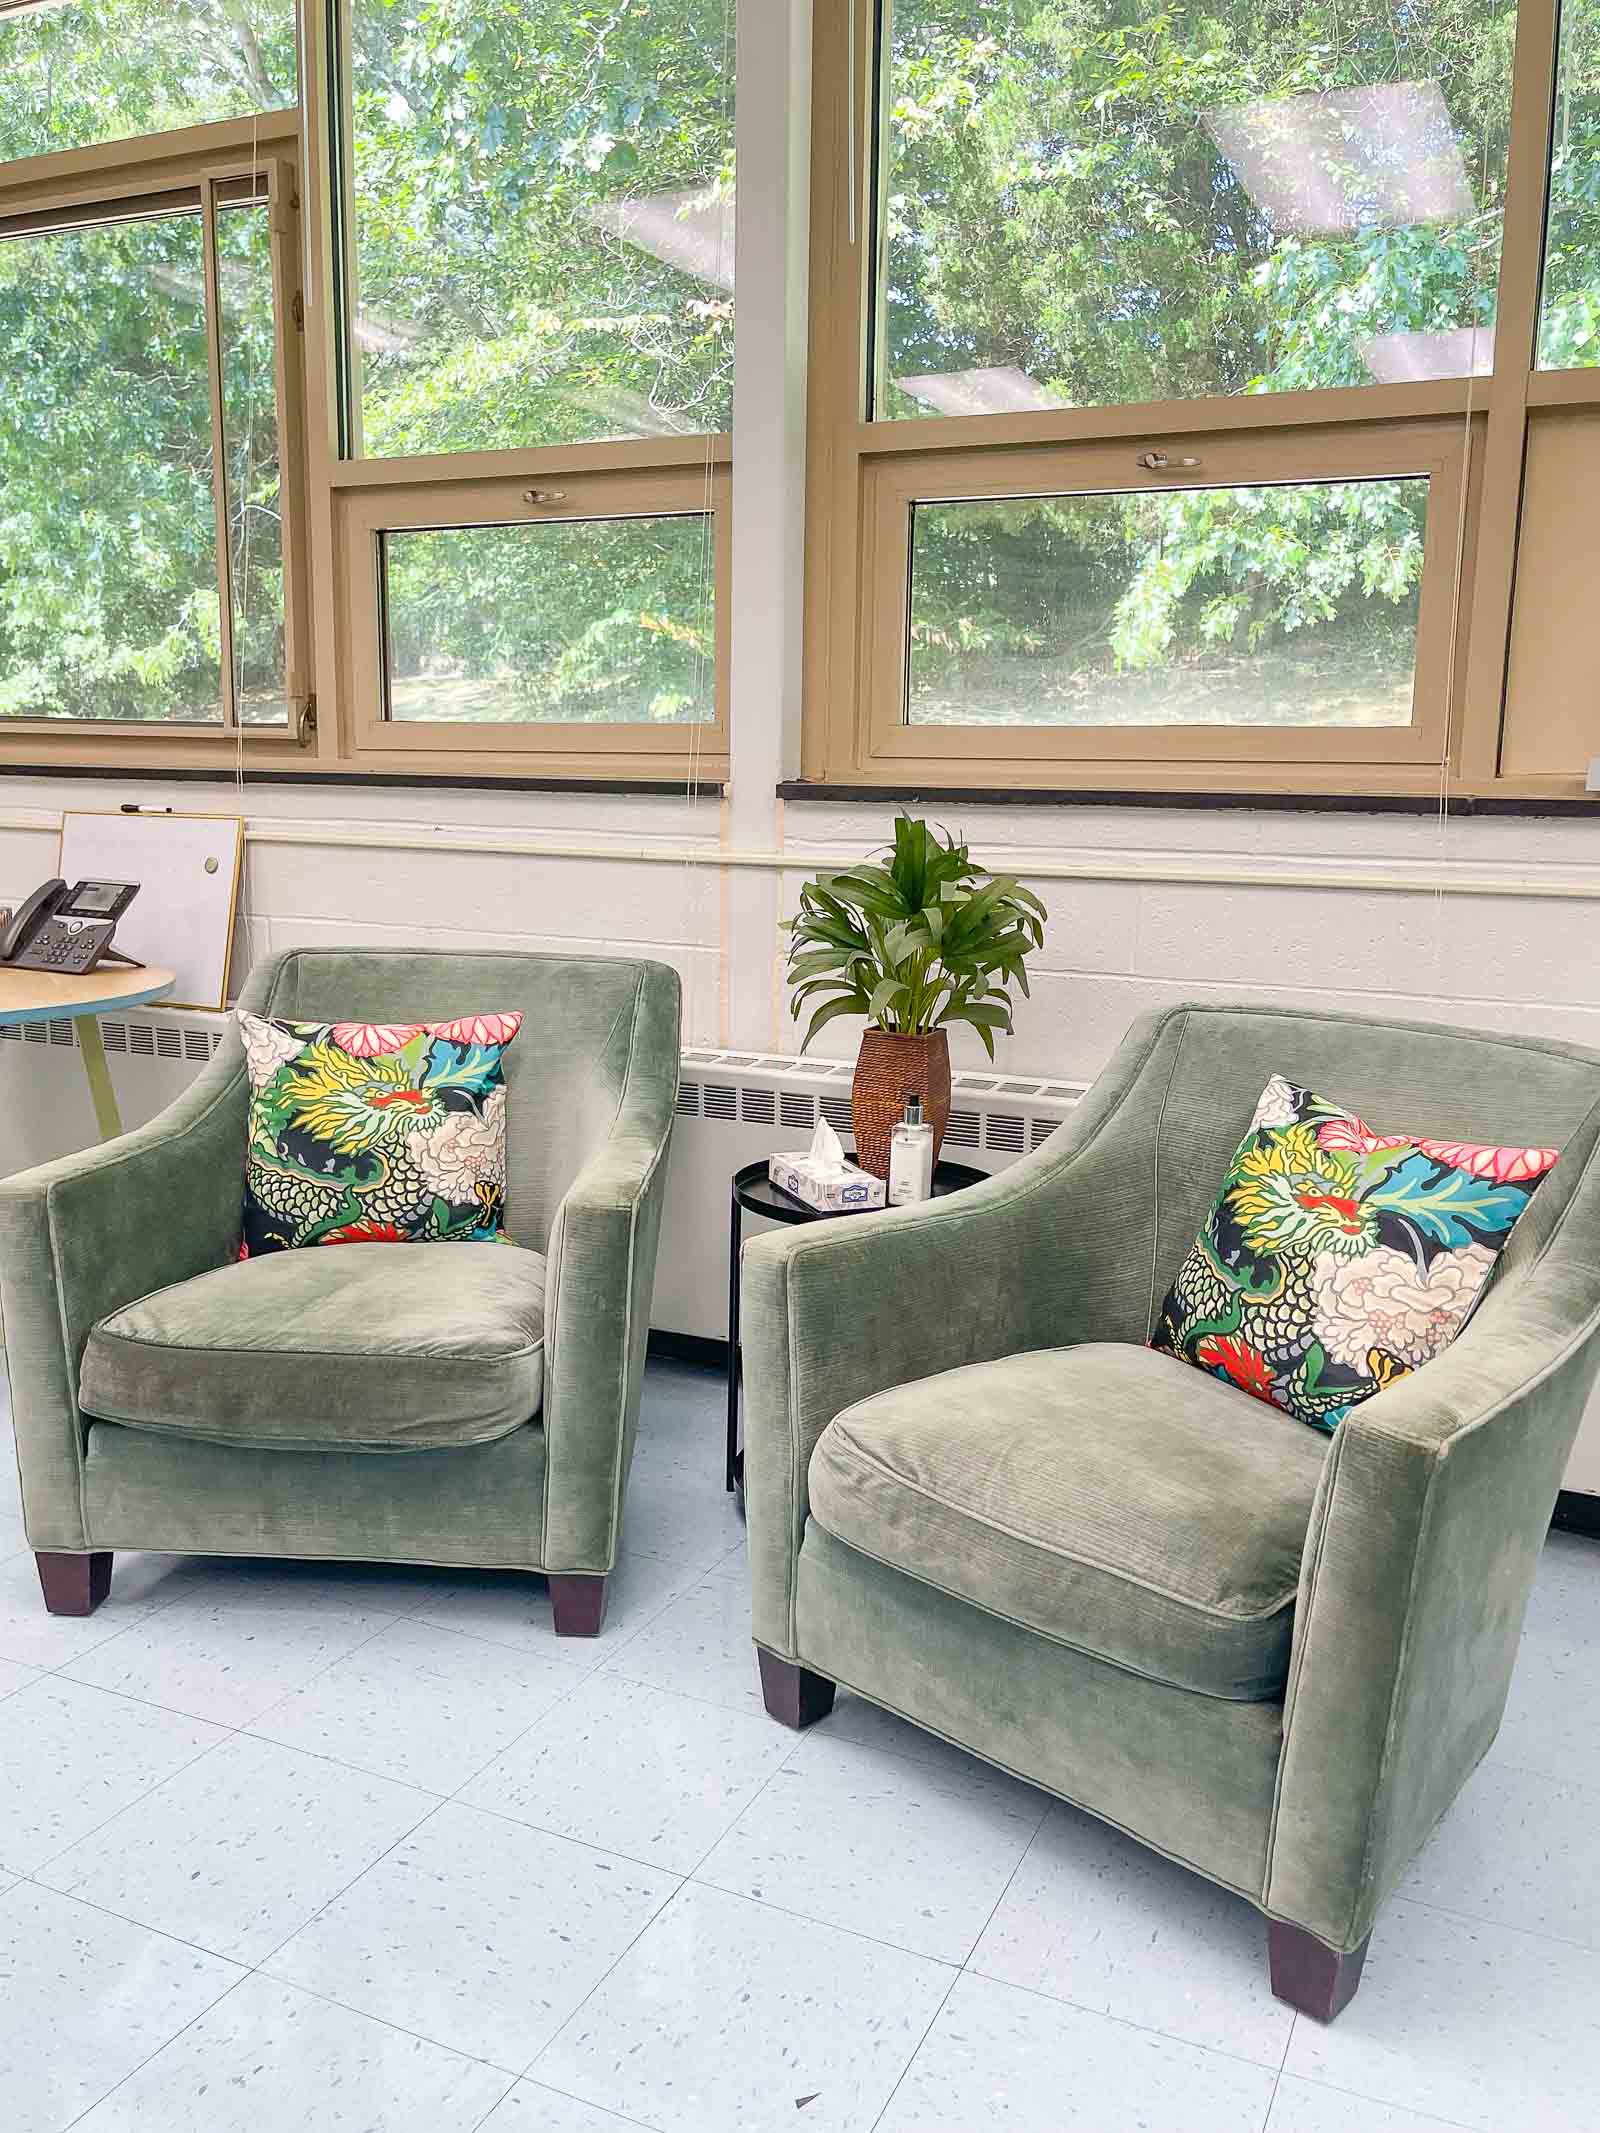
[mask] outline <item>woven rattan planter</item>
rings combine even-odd
[[[932,1127],[934,1156],[936,1162],[950,1112],[951,1086],[947,1033],[942,1029],[919,1035],[903,1035],[870,1028],[863,1036],[852,1087],[852,1119],[858,1164],[881,1179],[888,1175],[891,1132],[903,1114],[907,1094],[920,1096],[924,1118]]]

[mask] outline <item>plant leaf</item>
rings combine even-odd
[[[866,1013],[866,1002],[863,996],[855,995],[832,1001],[819,1008],[809,1023],[800,1047],[802,1054],[806,1051],[814,1036],[828,1023],[845,1013]]]

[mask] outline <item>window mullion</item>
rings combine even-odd
[[[234,649],[232,567],[228,506],[222,344],[221,288],[216,205],[216,179],[208,175],[202,183],[203,255],[212,448],[212,485],[215,516],[223,725],[230,730],[238,725],[237,678]]]
[[[1495,362],[1491,380],[1471,612],[1457,623],[1466,646],[1459,770],[1470,782],[1492,779],[1498,771],[1522,492],[1528,390],[1534,357],[1543,263],[1559,0],[1520,0],[1515,51],[1502,258],[1496,318]]]
[[[305,470],[306,430],[299,342],[304,332],[304,296],[298,285],[301,265],[295,167],[286,157],[271,165],[269,209],[274,331],[274,385],[280,438],[280,508],[282,513],[285,617],[285,688],[292,725],[302,712],[311,692],[311,635],[305,573]]]

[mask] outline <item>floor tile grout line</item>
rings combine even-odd
[[[486,1815],[509,1826],[593,1852],[605,1859],[614,1860],[654,1873],[664,1874],[682,1883],[695,1879],[700,1867],[728,1831],[723,1831],[693,1868],[687,1871],[644,1858],[638,1854],[595,1843],[565,1831],[509,1814],[505,1810],[452,1795],[439,1804],[459,1806],[466,1812]],[[736,1822],[749,1809],[741,1807],[735,1817]],[[764,1790],[767,1780],[763,1780],[760,1790]],[[716,1887],[708,1882],[699,1886]]]
[[[341,1768],[359,1772],[364,1775],[377,1777],[388,1782],[405,1785],[415,1790],[426,1792],[441,1801],[453,1799],[456,1792],[438,1792],[435,1788],[418,1784],[414,1779],[402,1779],[394,1777],[391,1772],[374,1770],[369,1766],[352,1762],[342,1757],[332,1755],[326,1751],[306,1748],[301,1743],[280,1741],[275,1736],[255,1731],[287,1704],[308,1690],[334,1668],[355,1657],[394,1624],[389,1624],[361,1643],[320,1669],[303,1683],[291,1690],[264,1711],[249,1721],[246,1727],[239,1729],[250,1736],[288,1749],[292,1752],[304,1753],[335,1764]],[[589,1677],[587,1672],[577,1671],[577,1679],[561,1691],[553,1704],[546,1706],[546,1713],[568,1697]],[[442,1625],[425,1622],[418,1626],[441,1629]],[[466,1638],[465,1641],[476,1645],[483,1644],[486,1640]],[[475,1777],[483,1773],[480,1769],[462,1783],[471,1783]],[[466,1637],[464,1633],[449,1629],[444,1633]],[[492,1648],[503,1650],[511,1650],[506,1645]],[[414,1618],[407,1616],[396,1619],[409,1621]],[[534,1720],[524,1732],[540,1721]],[[497,1757],[492,1755],[488,1762],[494,1761]],[[507,1752],[503,1748],[499,1753]]]
[[[245,1968],[218,1995],[169,2037],[164,2040],[63,2125],[60,2133],[69,2133],[173,2045],[246,1983],[253,1972]]]
[[[947,1957],[937,1956],[832,1920],[777,1903],[768,1898],[753,1896],[746,1890],[732,1889],[685,1875],[684,1886],[752,1905],[762,1910],[887,1951],[901,1957],[929,1964],[961,1974],[963,1966]]]
[[[368,1635],[319,1666],[292,1690],[287,1691],[265,1709],[236,1730],[244,1733],[277,1710],[294,1696],[302,1693],[311,1687],[335,1666],[354,1656],[382,1635],[398,1621],[408,1618],[397,1616],[381,1624]],[[336,1760],[324,1756],[323,1760]]]
[[[1542,1927],[1535,1927],[1509,1920],[1460,1910],[1398,1887],[1389,1900],[1414,1904],[1439,1916],[1451,1918],[1464,1924],[1517,1934],[1595,1958],[1600,1960],[1600,1941],[1582,1942]]]
[[[257,1966],[250,1969],[249,1975],[267,1985],[297,1994],[362,2022],[368,2022],[448,2055],[464,2063],[481,2066],[506,2080],[507,2086],[490,2110],[496,2108],[523,2075],[499,2063],[394,2020],[388,2016],[380,2016],[340,1998],[326,1990]]]
[[[686,1878],[693,1881],[698,1885],[715,1889],[724,1894],[747,1895],[743,1889],[729,1889],[725,1885],[700,1878],[701,1872],[710,1857],[754,1809],[776,1780],[793,1769],[795,1759],[811,1740],[822,1737],[819,1730],[805,1729],[782,1760],[762,1783],[757,1791],[707,1850]],[[1008,1880],[1007,1887],[1033,1844],[1053,1802],[1052,1796],[1043,1794],[1038,1816]],[[817,1918],[812,1914],[793,1910],[760,1897],[747,1897],[751,1901],[762,1903],[767,1907],[821,1925],[834,1926],[841,1931],[858,1931],[855,1929],[836,1925],[835,1921]],[[879,1940],[877,1944],[929,1960],[944,1962],[949,1959],[941,1957],[928,1957],[921,1951],[905,1947],[900,1943]],[[968,1949],[968,1955],[956,1966],[963,1969],[987,1927],[987,1918]],[[926,1768],[911,1757],[898,1758],[912,1768]],[[857,1742],[844,1742],[847,1747],[873,1752],[865,1744]],[[959,1796],[954,1790],[943,1795],[956,1800]],[[873,1935],[857,1934],[863,1939],[877,1939]]]
[[[192,1596],[192,1587],[206,1579],[226,1579],[229,1570],[223,1568],[200,1571],[181,1569],[172,1574],[181,1588],[164,1595],[129,1603],[140,1610],[136,1618],[109,1631],[105,1636],[59,1660],[43,1665],[34,1660],[10,1659],[10,1653],[0,1650],[0,1658],[29,1669],[36,1675],[60,1674],[69,1679],[77,1679],[65,1670],[96,1652],[100,1652],[133,1630],[156,1618],[181,1601]],[[714,1576],[742,1545],[740,1540],[712,1564],[701,1567],[657,1549],[640,1549],[632,1551],[634,1558],[659,1562],[687,1573],[689,1581],[681,1592],[671,1595],[658,1610],[633,1629],[617,1649],[622,1649],[665,1608]],[[412,1606],[399,1610],[375,1609],[353,1602],[345,1606],[337,1601],[328,1609],[301,1609],[302,1613],[313,1616],[326,1612],[385,1616],[374,1635],[398,1622],[420,1619],[429,1621],[429,1626],[447,1628],[476,1642],[494,1644],[507,1649],[503,1641],[484,1637],[450,1623],[435,1622],[421,1613],[430,1603],[430,1596],[424,1593]],[[177,1556],[178,1563],[269,1563],[278,1561],[311,1564],[321,1559],[244,1556],[223,1558]],[[474,1575],[471,1565],[438,1566],[446,1576],[464,1578]],[[523,1575],[545,1579],[547,1573],[530,1570]],[[32,1555],[25,1547],[14,1560],[24,1560]],[[233,1604],[249,1606],[249,1597],[245,1594]],[[165,1551],[126,1551],[130,1553],[160,1553]],[[220,1597],[216,1603],[219,1607],[229,1603]],[[11,1558],[0,1558],[0,1567]],[[84,1682],[84,1686],[100,1686]]]
[[[94,1911],[100,1916],[134,1928],[212,1961],[225,1964],[241,1973],[241,1978],[253,1971],[254,1966],[234,1956],[226,1956],[183,1935],[113,1910],[109,1906],[74,1892],[55,1889],[28,1876],[21,1876],[15,1886],[26,1887]]]
[[[38,1874],[65,1857],[80,1844],[84,1844],[100,1834],[122,1815],[143,1804],[157,1791],[225,1745],[222,1739],[207,1742],[181,1762],[87,1830],[81,1832],[21,1874],[21,1878],[41,1888],[50,1889],[50,1884],[36,1880]],[[166,1712],[166,1707],[142,1705]],[[69,1894],[73,1892],[53,1890],[56,1894]],[[188,1714],[165,1713],[174,1716],[184,1716]],[[231,1729],[223,1729],[232,1737]]]
[[[751,1796],[705,1850],[685,1878],[699,1886],[716,1886],[710,1883],[701,1883],[698,1877],[711,1856],[753,1810],[777,1778],[791,1768],[793,1760],[804,1744],[805,1734],[801,1733]]]
[[[381,1624],[357,1644],[327,1662],[294,1689],[288,1691],[262,1712],[239,1727],[218,1719],[203,1717],[198,1713],[183,1710],[171,1705],[157,1703],[148,1698],[134,1695],[124,1689],[113,1689],[100,1684],[81,1681],[56,1669],[40,1670],[31,1682],[20,1684],[18,1690],[33,1686],[36,1681],[48,1678],[58,1678],[93,1695],[104,1695],[173,1717],[213,1727],[226,1737],[221,1740],[210,1741],[184,1762],[167,1772],[134,1798],[124,1803],[91,1829],[80,1833],[67,1844],[36,1863],[34,1867],[20,1874],[19,1878],[34,1881],[36,1874],[103,1830],[121,1814],[140,1804],[157,1791],[207,1756],[221,1749],[228,1740],[248,1739],[295,1754],[302,1754],[318,1761],[328,1763],[339,1769],[401,1786],[405,1789],[426,1795],[432,1804],[423,1819],[427,1820],[436,1806],[459,1801],[459,1794],[504,1755],[535,1731],[549,1715],[604,1669],[596,1667],[578,1671],[575,1678],[542,1713],[508,1743],[500,1749],[450,1793],[441,1793],[408,1779],[397,1779],[386,1771],[375,1771],[365,1765],[354,1763],[321,1750],[310,1749],[298,1743],[280,1741],[272,1735],[255,1730],[272,1714],[346,1659],[351,1658],[400,1620],[410,1620],[410,1616],[401,1616]],[[667,1871],[654,1866],[653,1862],[632,1859],[630,1855],[617,1853],[612,1856],[628,1857],[632,1863],[659,1871]],[[665,1601],[658,1613],[662,1613],[684,1594],[677,1594]],[[707,1708],[724,1709],[703,1699],[684,1699],[705,1703]],[[501,1814],[499,1819],[518,1824],[519,1818]],[[640,1632],[658,1617],[653,1615],[638,1627]],[[483,1644],[491,1640],[468,1638],[471,1642]],[[451,1630],[447,1633],[467,1636],[466,1632]],[[49,1883],[35,1882],[38,1887],[49,1888]],[[658,1690],[658,1693],[678,1694],[682,1692]],[[504,1645],[495,1645],[495,1649],[512,1649]],[[459,1802],[472,1808],[477,1803]],[[483,1812],[496,1813],[494,1809],[484,1808]],[[563,1833],[554,1831],[545,1833],[558,1836]],[[541,1825],[521,1823],[527,1828]],[[123,1914],[109,1912],[113,1917]],[[129,1920],[135,1924],[143,1921]],[[590,1847],[599,1850],[604,1847]]]
[[[1259,2133],[1270,2133],[1271,2122],[1293,2040],[1300,2017],[1299,2009],[1293,2010],[1285,2034],[1283,2050],[1274,2077],[1271,2091]]]
[[[522,2077],[490,2061],[387,2019],[354,2007],[292,1979],[283,1978],[253,1965],[235,1965],[241,1973],[211,2002],[92,2103],[62,2130],[66,2133],[160,2055],[243,1986],[253,1980],[293,1993],[356,2019],[402,2035],[467,2064],[482,2066],[505,2079],[506,2085],[484,2116],[496,2110]]]
[[[541,2061],[557,2044],[599,1991],[688,1885],[687,1877],[678,1877],[674,1887],[668,1892],[591,1986],[577,2005],[522,2069],[519,2079],[537,2079],[535,2071]],[[576,2096],[577,2101],[588,2103],[589,2099]],[[591,2104],[591,2108],[600,2109],[605,2107]]]
[[[53,1663],[41,1666],[37,1662],[12,1660],[13,1664],[33,1665],[39,1674],[62,1675],[66,1678],[75,1678],[65,1674],[65,1669],[118,1640],[130,1630],[156,1618],[183,1596],[174,1592],[161,1599],[133,1603],[141,1610],[135,1619],[107,1631],[106,1635]],[[74,1618],[49,1617],[41,1592],[38,1605],[49,1619],[78,1619]],[[8,1652],[0,1651],[0,1657],[11,1658]]]
[[[1482,2133],[1482,2129],[1475,2129],[1455,2120],[1446,2120],[1415,2106],[1377,2095],[1368,2090],[1351,2089],[1330,2081],[1322,2076],[1295,2073],[1287,2077],[1332,2094],[1374,2104],[1385,2110],[1407,2112],[1443,2133]]]
[[[604,1670],[618,1654],[625,1650],[670,1607],[700,1588],[715,1573],[690,1570],[688,1583],[668,1597],[641,1622],[633,1626],[612,1648],[610,1655],[583,1669],[585,1678]],[[476,1643],[503,1650],[522,1650],[520,1646],[470,1630],[459,1628],[456,1624],[423,1614],[404,1618],[419,1620],[428,1626],[447,1629]],[[687,1565],[674,1565],[671,1558],[641,1551],[640,1558],[688,1569]],[[552,1630],[552,1640],[559,1645],[576,1641],[556,1639]]]
[[[427,1810],[336,1889],[304,1919],[287,1933],[251,1967],[270,1975],[266,1968],[291,1942],[317,1922],[334,1904],[338,1902],[366,1875],[382,1864],[438,1815],[443,1807],[452,1804],[448,1798],[429,1794]]]
[[[846,1732],[834,1733],[827,1730],[828,1722],[825,1718],[806,1732],[805,1738],[822,1740],[870,1755],[880,1753],[924,1772],[935,1787],[951,1797],[959,1796],[954,1774],[947,1780],[940,1767],[942,1759],[921,1755],[912,1750],[873,1740],[862,1740]],[[1018,1787],[1043,1799],[1042,1816],[1054,1806],[1063,1806],[1088,1814],[1069,1800],[939,1736],[931,1734],[927,1737],[967,1758],[980,1780],[999,1788]],[[870,1705],[892,1717],[885,1706]],[[858,1700],[870,1704],[870,1699],[860,1695]]]
[[[1600,1785],[1592,1774],[1579,1777],[1559,1773],[1503,1757],[1492,1748],[1483,1758],[1478,1767],[1480,1771],[1501,1771],[1554,1786],[1571,1789],[1593,1796],[1600,1803]]]
[[[967,1966],[1004,1902],[1033,1849],[1048,1813],[1048,1801],[1034,1830],[973,1940],[966,1956],[947,1985],[922,2034],[908,2056],[888,2096],[872,2123],[869,2133],[877,2133],[893,2106],[894,2101],[961,1979],[972,1974]]]
[[[499,2109],[516,2087],[527,2082],[592,2111],[601,2111],[603,2107],[591,2104],[584,2098],[548,2082],[534,2082],[527,2073],[515,2077],[512,2086],[474,2127],[471,2133],[482,2133],[482,2128],[495,2111]],[[631,2133],[660,2133],[660,2129],[640,2120],[615,2112],[607,2112],[619,2125],[629,2129]]]
[[[498,1822],[592,1853],[601,1858],[626,1864],[648,1872],[664,1875],[680,1883],[692,1877],[679,1869],[665,1866],[634,1854],[603,1845],[509,1815],[502,1810],[452,1795],[439,1801],[440,1806],[455,1806],[470,1814],[483,1814]]]
[[[970,1962],[962,1967],[962,1973],[1057,2006],[1065,2006],[1134,2031],[1265,2073],[1275,2072],[1271,2063],[1225,2046],[1199,2043],[1193,2038],[1140,2022],[1129,2016],[1113,2013],[1104,2007],[1058,1995],[975,1967]]]
[[[478,1803],[460,1801],[461,1792],[480,1778],[500,1759],[511,1752],[538,1730],[554,1711],[565,1705],[585,1686],[610,1670],[608,1661],[600,1661],[596,1665],[582,1669],[575,1681],[522,1730],[492,1755],[451,1793],[445,1796],[448,1800],[475,1807]],[[690,1590],[695,1588],[691,1587],[670,1596],[655,1613],[648,1616],[617,1647],[617,1653],[627,1649],[638,1636]],[[511,1816],[501,1816],[506,1820],[516,1822],[519,1818]],[[497,1645],[497,1649],[513,1649],[509,1646]],[[492,1640],[478,1639],[477,1642],[488,1643]],[[525,1824],[521,1826],[540,1827],[536,1824]],[[464,1635],[469,1634],[465,1632],[452,1632]],[[636,1861],[640,1865],[648,1862]]]
[[[107,1917],[175,1942],[209,1958],[226,1962],[246,1972],[253,1972],[258,1966],[241,1958],[151,1923],[128,1912],[119,1910],[100,1898],[90,1898],[75,1890],[53,1888],[50,1884],[23,1877],[24,1881],[48,1894],[60,1896],[81,1904]]]

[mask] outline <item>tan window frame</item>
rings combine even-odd
[[[913,504],[937,500],[1165,491],[1278,482],[1286,478],[1283,440],[1247,430],[1162,437],[1169,458],[1199,461],[1189,476],[1141,476],[1132,442],[873,457],[864,472],[863,651],[868,751],[875,762],[921,767],[932,760],[970,786],[986,764],[1011,776],[1057,762],[1065,754],[1094,763],[1158,760],[1172,772],[1198,764],[1316,763],[1437,766],[1449,729],[1448,676],[1453,577],[1460,533],[1466,429],[1459,419],[1425,424],[1365,425],[1296,434],[1291,452],[1294,479],[1309,482],[1426,475],[1429,488],[1412,722],[1405,727],[1253,729],[1238,725],[941,727],[907,724],[903,716],[909,601],[892,593],[909,585],[909,531]]]
[[[319,677],[338,715],[318,719],[318,768],[398,775],[579,779],[627,778],[678,786],[688,779],[718,782],[728,776],[728,648],[731,611],[731,440],[727,433],[618,440],[505,451],[368,459],[360,457],[360,406],[343,340],[355,309],[355,263],[347,210],[351,172],[349,0],[302,0],[304,95],[316,122],[308,126],[310,197],[320,239],[313,265],[314,309],[322,327],[308,353],[313,366],[310,464],[316,540],[326,534],[327,575],[317,579]],[[559,490],[562,521],[676,513],[710,514],[716,719],[700,724],[399,722],[383,717],[383,646],[378,596],[378,537],[384,530],[514,523],[549,515],[527,492]]]
[[[330,24],[344,19],[336,0],[301,0],[303,111],[281,111],[0,165],[0,215],[147,213],[149,201],[262,170],[271,184],[280,438],[286,511],[285,545],[288,688],[300,713],[288,735],[248,727],[8,720],[0,724],[0,765],[212,769],[233,765],[341,776],[635,778],[667,786],[728,776],[728,643],[731,581],[730,440],[727,435],[651,438],[518,451],[370,461],[339,457],[341,366],[337,324],[349,283],[335,244],[340,221],[332,160],[339,135],[330,125]],[[381,718],[373,537],[386,525],[503,522],[526,515],[525,490],[561,488],[578,515],[711,514],[717,719],[700,725],[404,724]]]
[[[701,723],[396,721],[385,716],[382,539],[389,532],[541,524],[579,524],[628,518],[708,515],[712,521],[713,588],[727,584],[730,566],[729,476],[726,466],[688,461],[676,468],[596,466],[571,471],[570,454],[558,477],[543,472],[535,483],[524,467],[531,455],[517,455],[519,468],[491,478],[455,479],[456,461],[446,461],[451,474],[423,481],[395,477],[417,461],[382,461],[383,477],[339,490],[336,510],[343,744],[353,767],[395,769],[402,764],[429,772],[469,765],[475,775],[512,762],[526,775],[529,754],[545,755],[569,774],[679,778],[688,767],[707,778],[726,776],[729,602],[715,599],[713,675],[717,717]]]
[[[814,18],[812,226],[803,780],[880,787],[1255,791],[1578,796],[1582,774],[1502,775],[1502,725],[1539,719],[1536,685],[1506,709],[1505,684],[1529,427],[1543,408],[1600,408],[1600,369],[1554,373],[1531,370],[1539,301],[1557,27],[1557,0],[1520,0],[1493,375],[1485,378],[1089,409],[871,422],[866,420],[876,221],[872,142],[858,115],[882,100],[877,58],[889,8],[821,0]],[[1413,726],[1376,732],[1175,728],[938,728],[904,723],[908,504],[922,497],[1025,495],[1128,485],[1123,461],[1145,447],[1201,457],[1200,481],[1252,478],[1288,482],[1394,469],[1420,447],[1432,476]]]
[[[200,212],[203,219],[223,685],[222,717],[215,727],[140,720],[0,720],[0,764],[60,762],[109,767],[219,768],[240,758],[250,765],[288,767],[298,759],[312,663],[307,576],[304,387],[295,321],[300,295],[298,112],[276,112],[0,165],[0,241],[158,214]],[[221,490],[225,464],[220,383],[222,315],[218,299],[215,220],[219,206],[248,197],[268,202],[275,320],[275,368],[283,510],[286,689],[291,710],[288,730],[242,727],[236,721],[229,549]]]

